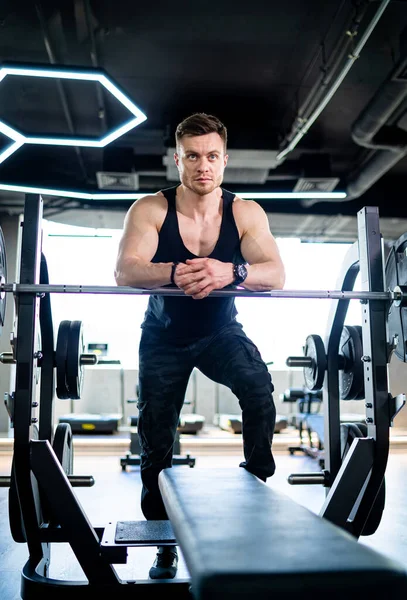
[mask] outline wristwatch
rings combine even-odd
[[[243,264],[234,264],[233,266],[233,270],[234,278],[233,285],[238,285],[242,283],[246,278],[248,273],[247,270],[246,266]]]
[[[170,280],[173,285],[176,285],[174,280],[176,268],[179,263],[178,261],[175,261],[172,263],[171,272]]]

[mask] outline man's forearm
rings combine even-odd
[[[160,287],[171,284],[171,277],[172,263],[144,263],[134,260],[124,262],[115,269],[115,279],[118,286],[128,286],[151,289]]]
[[[279,264],[274,261],[269,261],[262,263],[247,265],[248,274],[241,286],[252,291],[268,291],[274,289],[280,289],[284,288],[285,278],[284,268]]]

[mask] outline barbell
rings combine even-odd
[[[215,290],[210,293],[211,297],[225,296],[275,298],[298,298],[344,300],[358,300],[365,301],[372,300],[393,303],[398,307],[407,305],[407,286],[395,286],[393,290],[377,292],[369,291],[315,290],[286,290],[252,291],[236,288],[230,288]],[[0,283],[0,294],[8,293],[19,294],[33,294],[42,295],[47,293],[66,294],[100,294],[131,295],[154,295],[185,296],[184,291],[178,288],[162,287],[154,289],[146,289],[127,286],[103,286],[81,285],[49,284],[32,284]]]

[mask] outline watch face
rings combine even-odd
[[[247,270],[244,264],[238,264],[234,265],[234,271],[235,279],[234,284],[237,285],[245,280],[247,276]]]
[[[237,273],[239,278],[244,277],[246,269],[245,269],[244,265],[239,264],[237,268]]]

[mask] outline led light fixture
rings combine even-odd
[[[7,76],[32,77],[48,78],[98,82],[135,116],[100,139],[95,139],[84,137],[30,136],[16,130],[0,120],[0,132],[15,142],[7,147],[0,153],[0,165],[24,144],[33,144],[67,146],[76,146],[102,148],[106,146],[146,120],[146,115],[108,78],[104,72],[95,70],[64,69],[51,66],[46,68],[42,67],[6,66],[0,67],[0,83]]]
[[[0,190],[4,191],[26,193],[35,193],[47,196],[52,196],[81,199],[92,201],[93,200],[136,200],[151,193],[152,192],[134,193],[99,193],[83,192],[72,190],[66,190],[38,187],[0,183]],[[276,192],[264,192],[260,193],[240,192],[236,192],[237,196],[243,199],[250,199],[254,200],[263,199],[275,199],[279,200],[302,199],[344,199],[348,195],[344,192],[286,192],[282,193]]]

